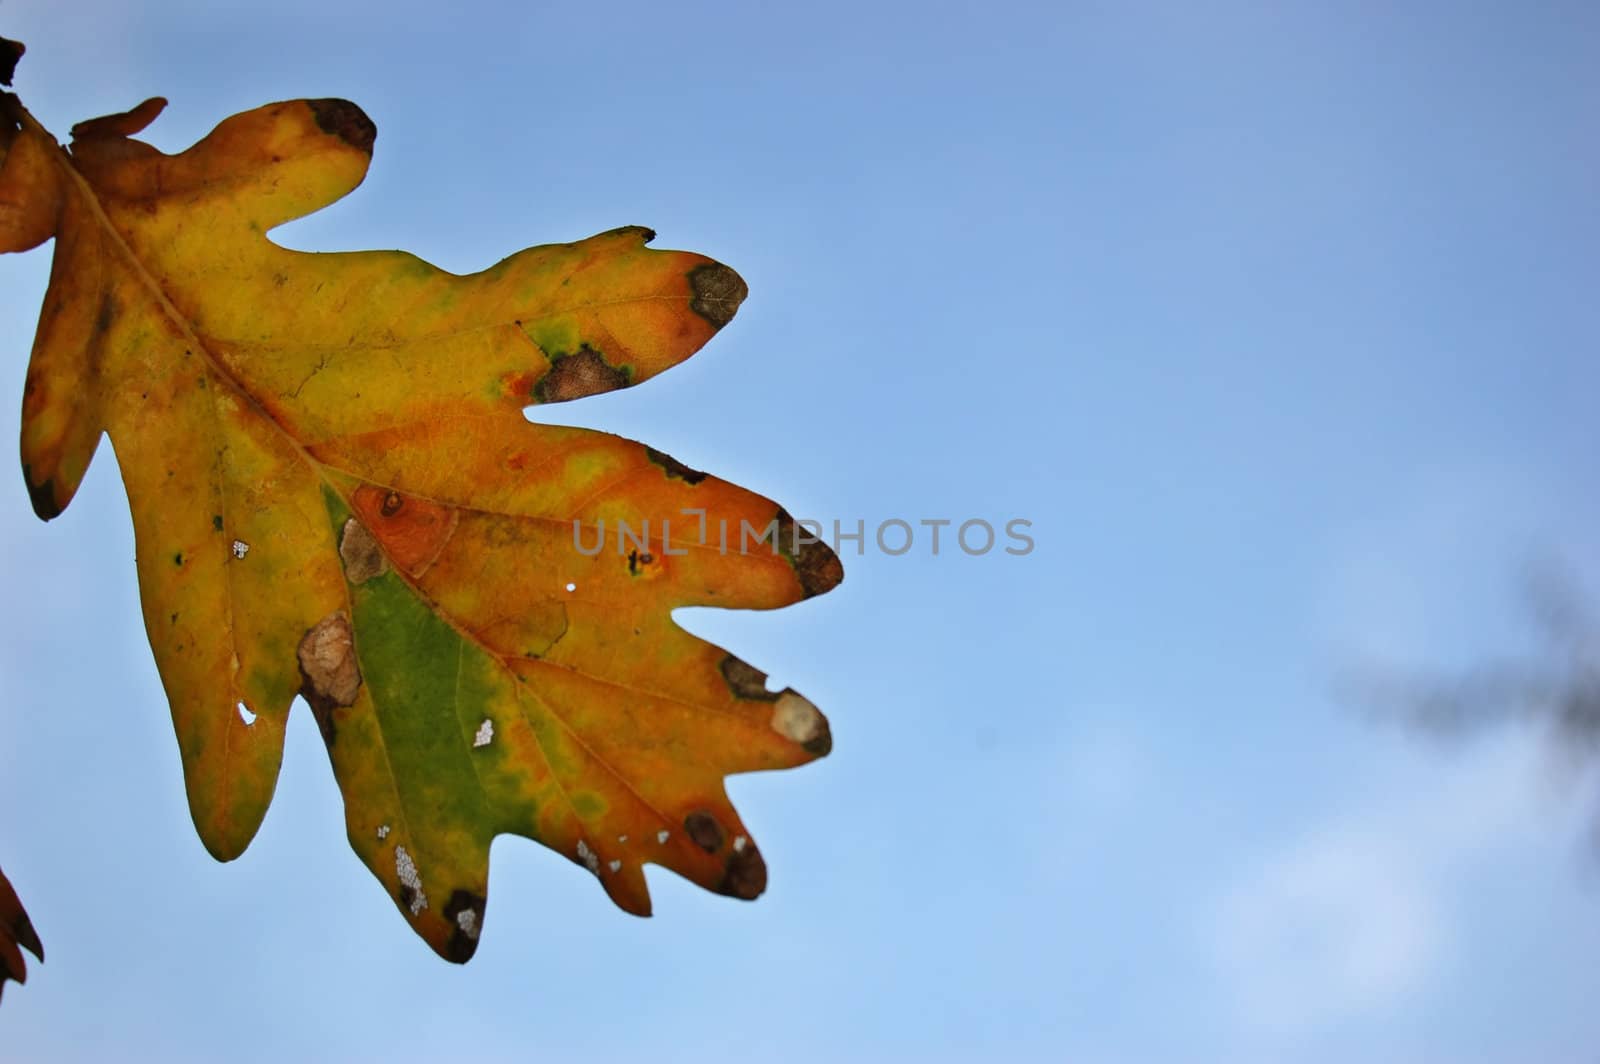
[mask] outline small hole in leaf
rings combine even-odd
[[[257,714],[251,711],[245,702],[239,701],[236,707],[238,713],[245,726],[253,725],[257,718]]]
[[[565,590],[570,593],[575,592],[576,590],[576,584],[570,582],[565,585]]]

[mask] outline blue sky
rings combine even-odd
[[[691,612],[682,621],[804,692],[831,716],[834,754],[803,771],[737,778],[730,787],[773,872],[767,896],[745,906],[654,874],[655,919],[625,917],[569,862],[521,839],[496,842],[483,946],[465,969],[443,964],[413,936],[345,842],[338,795],[310,714],[296,706],[274,807],[249,852],[226,866],[207,857],[190,824],[166,705],[139,619],[130,519],[108,447],[67,514],[46,527],[32,516],[19,475],[0,489],[0,860],[32,911],[50,957],[0,1008],[0,1040],[21,1060],[546,1059],[930,1060],[1563,1062],[1593,1059],[1600,868],[1584,846],[1595,780],[1559,774],[1537,729],[1443,750],[1369,722],[1334,695],[1341,676],[1374,659],[1441,668],[1538,647],[1515,594],[1527,558],[1559,554],[1600,596],[1596,280],[1600,12],[1585,4],[814,4],[758,11],[722,5],[305,4],[64,5],[4,0],[0,32],[29,44],[16,88],[53,131],[159,93],[172,101],[145,139],[175,152],[233,112],[285,97],[346,96],[379,127],[371,176],[349,199],[274,234],[298,249],[402,247],[463,273],[524,247],[636,223],[737,267],[752,291],[736,322],[690,362],[638,388],[585,400],[550,416],[638,438],[820,520],[1031,519],[1032,554],[850,556],[838,591],[774,614]],[[15,439],[23,369],[50,262],[43,251],[0,257],[0,439]]]

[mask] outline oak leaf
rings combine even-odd
[[[348,194],[366,175],[376,129],[356,105],[338,99],[284,101],[230,117],[190,149],[171,156],[135,139],[165,101],[79,124],[64,149],[9,95],[0,125],[0,251],[22,251],[54,236],[57,246],[23,398],[22,463],[35,510],[47,521],[70,504],[103,431],[114,445],[132,510],[144,620],[177,730],[191,812],[203,843],[220,860],[237,856],[254,836],[274,790],[289,704],[301,694],[316,715],[344,800],[349,841],[415,929],[443,957],[470,958],[482,928],[490,841],[499,832],[529,836],[589,870],[621,909],[650,912],[643,866],[658,863],[713,891],[750,899],[765,889],[766,866],[722,785],[728,773],[798,766],[829,751],[827,720],[796,691],[770,691],[760,671],[676,626],[669,612],[680,605],[772,609],[829,589],[843,577],[838,560],[771,501],[612,434],[529,423],[523,408],[638,384],[690,356],[732,319],[747,290],[734,270],[694,253],[646,249],[653,233],[637,226],[520,252],[477,274],[455,276],[404,252],[304,253],[274,245],[265,233]]]

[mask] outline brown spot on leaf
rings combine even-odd
[[[747,285],[733,269],[719,263],[705,263],[690,270],[688,277],[693,295],[689,308],[719,329],[732,320],[748,293]]]
[[[680,479],[691,485],[699,484],[708,476],[705,472],[693,469],[664,453],[647,446],[646,453],[648,460],[663,468],[667,477]]]
[[[443,916],[455,927],[447,944],[448,959],[457,963],[465,963],[474,955],[481,931],[486,901],[482,895],[463,889],[455,889],[443,909]]]
[[[747,841],[745,845],[734,850],[730,855],[725,866],[724,876],[715,889],[720,893],[744,900],[753,900],[763,893],[767,885],[768,874],[764,860],[755,846]]]
[[[685,817],[683,824],[686,833],[693,842],[708,853],[715,853],[722,846],[724,839],[724,831],[716,819],[710,814],[704,811],[695,811]]]
[[[326,742],[331,745],[334,739],[333,712],[336,708],[351,706],[356,699],[362,680],[353,643],[353,631],[343,611],[334,611],[307,632],[298,645],[297,653],[302,679],[301,693],[315,711]]]
[[[106,291],[102,294],[94,327],[96,334],[103,334],[109,331],[116,319],[118,308],[116,302],[110,292]]]
[[[606,361],[599,352],[584,344],[576,353],[555,356],[549,369],[533,390],[534,397],[541,403],[563,402],[624,387],[629,383],[630,373],[626,368],[613,366]]]
[[[780,509],[777,515],[777,543],[780,553],[789,561],[795,572],[804,594],[808,598],[829,591],[841,582],[844,574],[841,561],[826,543],[819,541],[802,543],[796,548],[797,533],[802,531],[788,512]]]
[[[404,506],[404,499],[398,492],[390,491],[384,495],[380,508],[380,513],[385,517],[392,517],[398,514]]]
[[[720,670],[726,682],[735,697],[745,700],[772,702],[777,700],[779,693],[768,690],[766,686],[767,674],[731,654],[721,659]]]
[[[386,572],[389,566],[377,541],[363,524],[352,516],[347,519],[341,534],[339,550],[347,578],[351,584],[358,585]]]
[[[349,101],[335,98],[326,98],[307,101],[321,130],[340,139],[360,151],[371,154],[376,134],[375,125],[360,107]]]

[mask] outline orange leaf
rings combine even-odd
[[[65,151],[7,94],[0,126],[0,250],[21,250],[55,236],[55,261],[26,382],[21,452],[37,513],[47,521],[69,505],[103,432],[115,445],[133,514],[145,624],[170,702],[195,824],[211,853],[229,860],[249,844],[272,797],[289,705],[298,692],[314,710],[344,796],[349,839],[415,928],[442,956],[465,961],[482,930],[490,840],[505,831],[534,838],[592,872],[622,909],[649,913],[643,866],[658,863],[718,892],[751,899],[766,886],[766,864],[723,789],[728,773],[796,766],[828,752],[829,726],[813,705],[793,690],[769,691],[759,671],[674,625],[670,611],[684,605],[772,609],[830,589],[843,577],[838,560],[771,501],[612,434],[528,423],[521,409],[639,383],[687,358],[732,319],[747,290],[735,271],[693,252],[648,250],[651,231],[630,226],[570,244],[528,248],[479,273],[457,277],[400,251],[316,254],[281,249],[263,234],[346,194],[364,178],[377,131],[357,106],[341,100],[289,100],[230,117],[191,149],[170,156],[130,137],[159,114],[163,100],[78,125]]]

